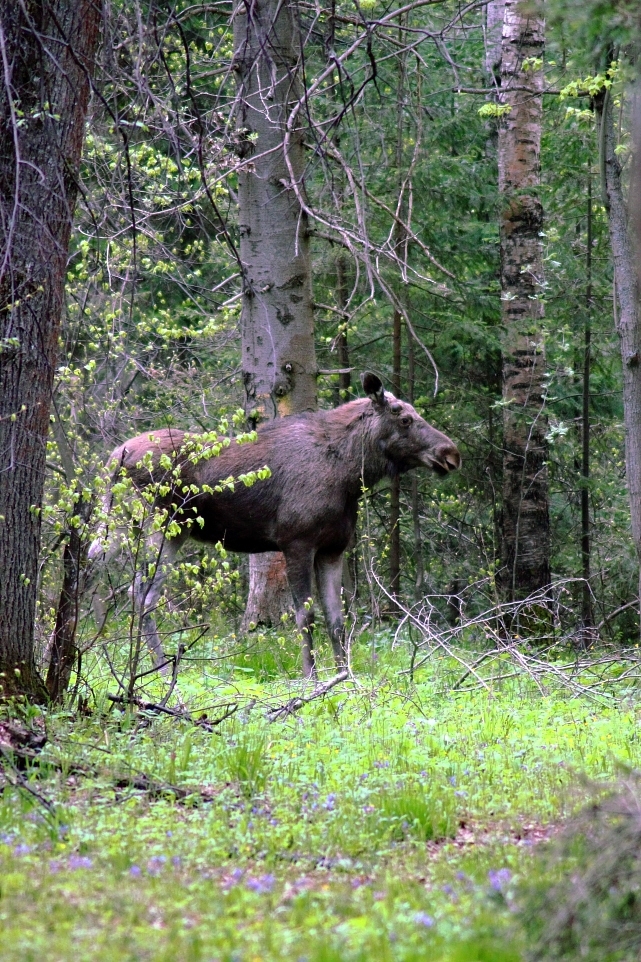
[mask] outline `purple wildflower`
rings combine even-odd
[[[63,866],[60,860],[51,860],[49,863],[49,869],[52,874],[55,874],[61,870]]]
[[[271,874],[267,874],[257,878],[251,878],[247,880],[246,887],[250,890],[260,894],[268,893],[272,891],[275,881],[275,876]]]
[[[173,856],[171,860],[173,867],[180,867],[180,866],[182,862],[181,858],[178,856]]]
[[[433,927],[434,923],[434,918],[425,912],[417,912],[414,916],[414,922],[419,925],[429,928]]]
[[[363,886],[366,886],[370,883],[365,879],[356,877],[351,880],[351,888],[355,890]]]
[[[491,887],[495,892],[502,893],[512,878],[512,874],[510,870],[506,868],[502,868],[498,870],[490,870],[488,873],[488,877]]]
[[[89,857],[76,855],[72,855],[69,859],[68,867],[72,870],[78,870],[92,867],[92,861]]]
[[[166,856],[161,855],[159,856],[154,856],[148,861],[147,866],[147,870],[150,875],[154,876],[158,875],[161,869],[166,862]]]
[[[230,877],[224,879],[223,884],[226,890],[240,883],[240,882],[244,875],[244,871],[240,868],[236,868],[232,873]]]
[[[323,807],[329,811],[333,811],[335,807],[336,793],[329,793]]]
[[[139,877],[142,873],[141,867],[134,863],[129,870],[129,874],[134,877]]]
[[[13,853],[18,856],[25,855],[32,851],[32,847],[26,844],[22,843],[14,847]]]

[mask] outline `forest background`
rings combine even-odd
[[[371,495],[346,584],[368,619],[430,598],[430,609],[451,625],[511,595],[496,577],[505,564],[507,455],[502,433],[513,399],[505,391],[506,323],[501,308],[513,298],[500,271],[500,235],[505,199],[499,191],[500,132],[511,112],[501,97],[500,39],[491,3],[444,4],[391,9],[297,6],[300,35],[295,81],[301,85],[293,114],[302,113],[300,195],[313,279],[313,311],[320,406],[336,405],[359,394],[358,371],[371,368],[460,446],[464,466],[458,476],[437,485],[420,473]],[[72,553],[82,595],[82,551],[96,525],[95,485],[107,452],[127,437],[157,427],[228,431],[269,412],[252,396],[240,354],[243,289],[240,266],[239,183],[258,135],[243,127],[237,81],[239,50],[226,4],[162,6],[109,7],[91,96],[66,281],[60,356],[55,378],[38,582],[37,648],[43,654],[60,612],[63,545],[78,541]],[[541,409],[525,418],[527,434],[536,425],[548,488],[533,537],[546,548],[541,577],[524,588],[550,590],[554,619],[542,629],[544,638],[586,644],[586,628],[627,643],[638,635],[638,560],[630,530],[623,429],[622,372],[608,215],[603,196],[599,102],[607,91],[614,108],[615,154],[629,180],[636,22],[628,8],[550,4],[542,57],[522,57],[517,71],[528,101],[539,103],[540,184],[531,189],[544,216],[536,233],[540,266],[521,260],[516,273],[537,275],[528,295],[539,315],[529,342],[543,362],[537,375]],[[221,565],[194,550],[176,575],[174,619],[208,619],[213,606],[241,624],[248,578],[246,562],[229,556]],[[270,405],[286,414],[288,388],[273,381]],[[96,636],[92,620],[80,618],[80,650]],[[124,606],[121,583],[111,595]]]
[[[277,3],[193,3],[0,0],[0,210],[3,236],[0,287],[0,677],[5,700],[0,715],[0,958],[302,960],[322,962],[639,957],[639,908],[638,734],[641,382],[636,238],[641,237],[637,3],[417,0],[397,8],[377,1]],[[327,678],[328,646],[320,640],[321,684],[303,682],[279,557],[260,562],[188,545],[154,611],[171,670],[160,678],[145,647],[144,615],[129,589],[150,574],[156,561],[143,535],[150,525],[172,526],[122,477],[105,512],[106,458],[115,445],[140,432],[170,426],[232,438],[272,417],[340,405],[361,393],[359,372],[371,369],[460,446],[464,466],[445,480],[415,472],[367,494],[343,578],[352,672]],[[87,548],[106,522],[126,529],[120,557],[103,567],[88,563]],[[561,853],[542,867],[533,843],[552,838],[588,798],[590,805]],[[604,783],[623,771],[626,784],[604,802]],[[271,344],[261,341],[256,309],[270,319]]]

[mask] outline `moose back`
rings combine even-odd
[[[155,500],[180,527],[171,539],[162,531],[150,536],[159,555],[154,574],[149,580],[139,576],[133,590],[142,614],[145,637],[158,665],[165,661],[152,615],[167,573],[181,545],[190,537],[206,543],[222,543],[227,550],[251,553],[283,551],[303,647],[303,671],[306,676],[316,675],[312,640],[313,610],[309,604],[314,573],[338,670],[347,667],[341,594],[343,554],[353,541],[359,495],[382,480],[423,466],[443,477],[460,466],[460,455],[454,443],[420,417],[414,408],[385,391],[379,377],[369,372],[361,377],[367,397],[352,401],[333,410],[283,418],[261,425],[256,443],[230,444],[217,457],[189,459],[189,436],[173,428],[149,432],[125,442],[113,451],[109,462],[116,476],[124,470],[138,490],[171,482],[176,465],[180,465],[179,483],[169,483],[170,491]],[[226,479],[259,471],[268,465],[271,476],[248,487],[240,483],[214,492]],[[115,551],[113,532],[105,532],[90,546],[90,560]]]

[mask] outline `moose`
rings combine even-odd
[[[138,575],[132,591],[143,620],[143,633],[157,667],[165,661],[153,616],[168,570],[182,545],[190,537],[209,544],[221,543],[228,551],[251,553],[281,551],[285,558],[287,575],[294,602],[297,627],[301,634],[303,672],[306,677],[316,678],[312,631],[315,616],[310,601],[314,573],[338,672],[347,668],[341,589],[344,551],[352,545],[360,495],[387,477],[392,477],[423,466],[443,477],[461,466],[459,450],[447,436],[428,424],[411,405],[385,391],[379,376],[367,371],[361,378],[366,396],[333,409],[282,418],[260,425],[255,443],[230,444],[213,457],[189,457],[188,438],[199,437],[169,428],[146,433],[125,442],[111,453],[109,462],[114,478],[125,473],[139,492],[153,484],[155,505],[176,523],[169,538],[165,529],[149,535],[159,561],[150,577]],[[118,546],[113,532],[104,532],[89,548],[89,560],[112,555]],[[228,481],[262,470],[267,465],[270,476],[248,487]],[[104,501],[107,515],[110,507],[110,492]]]

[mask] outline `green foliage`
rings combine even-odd
[[[210,720],[222,713],[221,703],[239,702],[240,710],[211,734],[198,726],[135,710],[106,715],[48,714],[49,745],[27,772],[29,786],[55,805],[52,817],[26,789],[6,787],[0,801],[1,959],[13,962],[42,954],[59,959],[92,960],[259,958],[267,962],[288,957],[472,962],[485,959],[518,962],[529,942],[516,918],[523,879],[545,881],[529,841],[549,834],[548,826],[576,810],[590,793],[576,774],[609,779],[619,763],[640,765],[639,710],[630,699],[625,707],[568,698],[550,682],[545,696],[525,673],[495,683],[491,692],[447,693],[454,665],[437,657],[415,687],[396,680],[407,653],[399,646],[367,684],[336,689],[331,698],[312,702],[290,721],[271,723],[264,708],[299,689],[282,675],[265,682],[237,674],[244,661],[230,638],[227,657],[213,680],[211,662],[197,662],[183,672],[179,686],[196,720],[205,707]],[[122,775],[141,772],[165,786],[175,785],[192,793],[181,802],[168,789],[158,795],[127,787]],[[102,690],[97,671],[91,685]]]
[[[478,116],[484,119],[495,118],[500,118],[510,113],[512,108],[511,105],[507,104],[503,105],[495,103],[487,103],[478,109]]]

